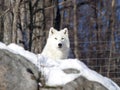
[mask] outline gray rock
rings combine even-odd
[[[62,87],[64,88],[61,90],[109,90],[107,89],[102,85],[97,82],[90,81],[85,78],[81,76],[80,77],[69,83]]]
[[[71,68],[69,69],[64,69],[63,71],[67,74],[76,74],[80,73],[80,71],[76,69]]]
[[[36,78],[39,78],[39,74],[38,70],[35,66],[34,64],[33,64],[23,57],[19,55],[15,54],[12,53],[6,50],[1,50],[0,48],[0,90],[107,90],[104,86],[96,82],[90,81],[85,78],[81,76],[73,81],[68,83],[65,85],[61,87],[43,87],[39,88],[36,80],[33,80],[35,79],[30,76],[32,76],[27,70],[28,68],[33,71],[31,72],[30,70],[31,74],[33,72]],[[79,73],[79,71],[74,69],[67,69],[63,70],[63,71],[68,74],[73,73]]]
[[[43,87],[41,88],[39,89],[41,90],[62,90],[62,87]]]
[[[36,67],[30,62],[21,56],[19,55],[14,54],[6,50],[0,50],[0,90],[37,90],[38,86],[37,88],[37,84],[36,80],[35,80],[31,78],[31,75],[28,71],[27,73],[27,68],[31,69],[34,73],[35,76],[38,77],[38,72],[36,71],[38,71]]]
[[[46,87],[39,89],[42,90],[109,90],[102,85],[97,82],[90,81],[85,78],[81,76],[80,77],[71,82],[68,83],[62,87],[55,87],[57,88],[53,87]]]

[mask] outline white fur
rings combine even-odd
[[[61,29],[63,30],[58,31],[52,27],[51,27],[49,32],[49,36],[48,37],[47,42],[41,54],[48,57],[49,58],[54,59],[52,60],[59,59],[64,59],[68,58],[69,51],[70,45],[68,35],[68,29],[67,28]],[[61,49],[58,44],[62,44]]]

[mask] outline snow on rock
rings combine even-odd
[[[108,78],[101,75],[94,71],[90,69],[83,63],[76,59],[68,59],[64,60],[59,60],[53,61],[57,63],[55,67],[55,65],[52,67],[51,68],[49,64],[48,63],[48,68],[47,66],[45,67],[44,68],[45,75],[47,75],[46,80],[47,81],[46,84],[50,86],[57,86],[61,85],[59,86],[66,84],[66,83],[71,81],[80,76],[82,76],[88,79],[88,80],[95,81],[100,83],[104,86],[110,90],[120,90],[120,87],[118,85]],[[64,69],[68,69],[71,68],[79,70],[81,72],[78,74],[67,74],[63,72]],[[49,61],[49,60],[52,61],[49,59],[47,59],[49,63]],[[46,72],[47,70],[47,74]]]
[[[23,56],[29,60],[34,64],[37,65],[37,55],[36,55],[33,53],[26,50],[24,50],[24,48],[20,46],[19,46],[16,44],[12,43],[7,46],[8,48],[7,47],[8,50],[14,52],[12,53],[18,54],[22,56]]]
[[[0,42],[0,48],[2,49],[6,49],[7,47],[4,43]]]
[[[64,85],[69,82],[74,80],[75,79],[80,76],[82,76],[88,79],[88,80],[95,81],[102,84],[104,86],[110,90],[120,90],[120,87],[114,82],[110,79],[101,75],[94,71],[88,68],[85,64],[80,61],[76,59],[72,59],[58,60],[53,60],[46,58],[48,57],[43,56],[40,54],[37,55],[33,53],[26,50],[20,46],[17,45],[13,43],[7,46],[3,43],[0,42],[0,49],[4,49],[9,50],[9,51],[14,53],[17,54],[24,56],[26,58],[38,67],[38,68],[42,73],[44,76],[46,81],[46,85],[51,86],[59,86]],[[63,71],[66,69],[72,69],[70,68],[75,69],[79,71],[79,73],[75,73],[74,75],[74,73],[68,74]]]

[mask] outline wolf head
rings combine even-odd
[[[67,28],[61,29],[63,30],[58,31],[52,27],[51,26],[49,33],[47,41],[45,46],[41,54],[48,57],[49,58],[54,59],[52,60],[60,59],[64,59],[68,58],[70,46],[68,35],[68,29]]]
[[[52,48],[62,49],[60,50],[67,48],[69,48],[70,47],[68,35],[68,29],[67,28],[61,29],[63,30],[58,31],[52,27],[51,27],[49,32],[48,41],[50,43]]]

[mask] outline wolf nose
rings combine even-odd
[[[60,49],[62,46],[62,44],[60,43],[58,45]]]

